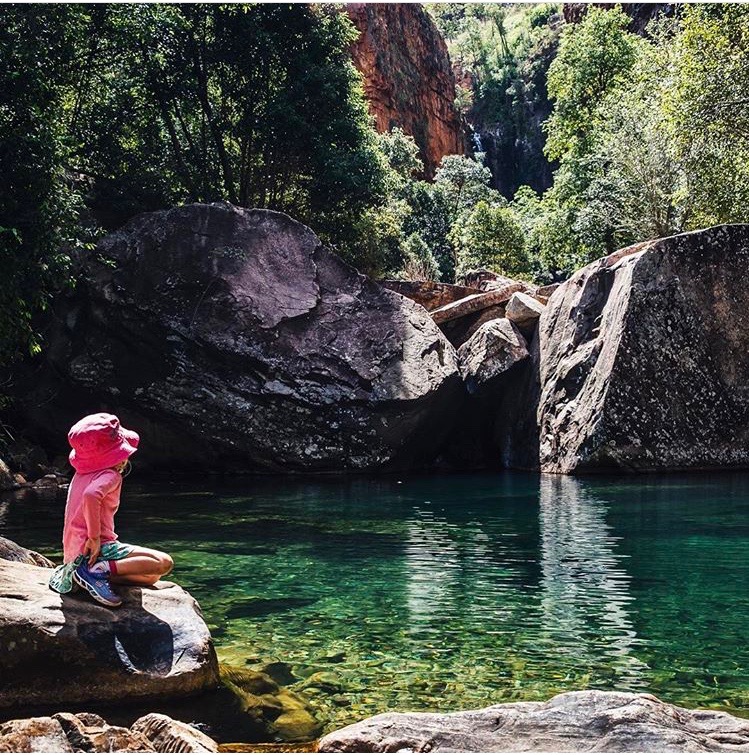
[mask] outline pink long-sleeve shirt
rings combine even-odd
[[[83,552],[85,543],[88,538],[101,537],[101,544],[118,539],[114,529],[114,516],[119,506],[122,483],[122,476],[113,469],[110,468],[82,474],[76,472],[71,481],[68,492],[65,513],[63,536],[64,562],[70,562]]]

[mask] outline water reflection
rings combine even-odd
[[[623,557],[616,552],[617,540],[606,521],[607,507],[603,501],[587,493],[582,482],[573,478],[558,476],[541,476],[539,493],[542,606],[541,631],[559,654],[567,656],[583,666],[594,666],[606,658],[615,674],[632,686],[645,686],[643,673],[649,668],[633,654],[638,641],[629,610],[632,599],[629,591],[631,579],[621,564]]]
[[[413,517],[407,522],[407,538],[404,550],[406,581],[406,603],[409,616],[409,632],[414,633],[437,628],[440,622],[450,613],[455,596],[457,571],[460,564],[460,558],[457,546],[451,537],[448,522],[432,513],[415,507]]]

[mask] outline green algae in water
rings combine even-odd
[[[313,481],[245,478],[207,492],[177,485],[126,485],[117,527],[122,539],[171,551],[176,561],[174,577],[198,598],[223,661],[256,669],[282,668],[293,689],[308,697],[329,730],[384,710],[454,710],[518,700],[544,699],[561,691],[589,688],[649,691],[666,700],[691,707],[718,707],[749,716],[749,474],[574,479],[508,473],[502,474]],[[25,501],[3,507],[0,533],[43,552],[57,551],[63,504]]]

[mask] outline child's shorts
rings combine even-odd
[[[81,553],[74,561],[60,565],[54,569],[49,581],[49,585],[50,589],[62,594],[71,592],[74,586],[73,579],[73,574],[75,570],[87,557]],[[102,544],[100,553],[96,562],[107,560],[119,560],[128,556],[134,550],[134,546],[117,541],[113,541]]]

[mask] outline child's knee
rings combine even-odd
[[[174,562],[171,556],[167,554],[163,554],[161,560],[160,567],[162,576],[165,576],[171,572],[174,566]]]

